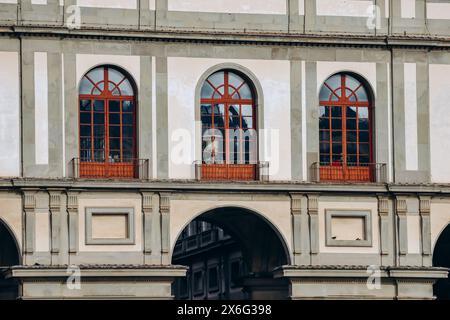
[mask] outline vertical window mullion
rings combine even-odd
[[[119,153],[120,151],[120,157],[119,161],[122,162],[123,160],[123,132],[122,134],[123,126],[123,121],[122,106],[123,100],[119,100],[119,121],[120,137],[120,144],[119,149],[120,147]]]

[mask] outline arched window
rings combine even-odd
[[[319,125],[321,176],[321,180],[371,180],[371,164],[373,159],[372,148],[372,107],[368,90],[362,82],[352,75],[344,73],[339,73],[328,78],[321,88],[319,98],[320,102]],[[348,168],[348,171],[336,169],[336,167]]]
[[[134,163],[137,151],[136,142],[136,101],[133,86],[129,78],[119,69],[109,66],[100,66],[88,72],[81,81],[79,91],[80,172],[81,177],[124,177],[132,178],[136,174]]]
[[[223,179],[252,180],[256,178],[257,149],[256,118],[256,109],[254,93],[250,82],[236,72],[224,70],[215,73],[208,77],[202,86],[201,93],[202,148],[203,154],[203,166],[202,179]]]

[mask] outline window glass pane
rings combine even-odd
[[[94,150],[94,161],[104,162],[105,158],[104,155],[104,150]]]
[[[332,95],[331,101],[338,101],[342,94],[341,91],[341,89],[339,89],[334,92],[336,93]]]
[[[133,140],[131,139],[124,138],[122,142],[122,145],[124,152],[131,153],[133,148]]]
[[[109,123],[112,124],[116,124],[116,125],[120,124],[120,113],[110,113],[109,118]]]
[[[228,72],[228,81],[230,86],[235,88],[230,88],[229,93],[230,94],[232,94],[236,88],[237,89],[244,81],[241,77],[236,74],[232,72]]]
[[[202,87],[201,94],[201,98],[206,99],[210,99],[212,97],[214,90],[209,83],[205,81],[205,82]]]
[[[120,162],[120,150],[110,150],[109,155],[109,160],[112,162]]]
[[[218,114],[219,115],[214,115],[214,127],[220,128],[224,128],[225,126],[225,122],[224,117]]]
[[[359,134],[359,141],[362,142],[367,142],[368,144],[369,140],[369,132],[367,131],[360,131]]]
[[[354,91],[360,84],[360,82],[356,79],[353,77],[349,75],[346,75],[346,87]]]
[[[350,164],[356,163],[357,161],[357,156],[355,155],[347,155],[347,162]]]
[[[110,149],[113,149],[120,150],[120,138],[110,138],[109,141],[110,145],[109,146]]]
[[[330,89],[327,86],[323,85],[320,91],[319,97],[320,101],[329,101],[331,98],[332,93]]]
[[[365,143],[360,143],[359,146],[359,153],[362,154],[369,154],[369,144]]]
[[[94,111],[99,112],[103,112],[104,110],[104,101],[102,100],[95,100],[94,103]]]
[[[109,111],[112,112],[120,112],[120,101],[115,100],[111,100],[110,102],[109,100]]]
[[[359,119],[359,129],[362,130],[368,130],[369,128],[369,120],[367,119]]]
[[[86,161],[91,159],[91,154],[92,156],[91,150],[82,150],[81,149],[80,154],[81,161]]]
[[[330,108],[332,109],[332,117],[340,117],[343,115],[341,114],[342,108],[340,107],[334,107]]]
[[[346,94],[346,97],[350,97],[352,95],[352,91],[348,89],[345,90]]]
[[[342,153],[342,144],[340,143],[333,143],[332,152],[333,154],[338,155]]]
[[[122,130],[123,136],[124,137],[133,138],[133,127],[131,126],[123,126]]]
[[[229,115],[232,116],[239,116],[240,112],[239,109],[239,105],[230,105],[229,108]]]
[[[114,68],[108,68],[108,75],[109,81],[113,82],[115,85],[117,84],[125,78],[125,75],[116,69]]]
[[[321,106],[319,109],[319,117],[329,117],[329,109],[330,107],[325,106]]]
[[[99,137],[103,137],[104,135],[105,128],[104,125],[94,125],[94,136]]]
[[[91,135],[91,126],[89,125],[81,125],[80,128],[80,136],[86,136],[90,137]]]
[[[330,156],[328,155],[321,154],[320,157],[320,161],[323,165],[323,163],[328,164],[329,164],[330,160]]]
[[[105,116],[104,118],[104,113],[94,113],[94,124],[104,124]]]
[[[357,144],[355,143],[347,143],[347,154],[357,154]]]
[[[321,144],[320,142],[320,153],[324,153],[326,154],[330,153],[330,145],[331,144],[322,142]]]
[[[219,290],[218,289],[218,284],[219,286],[218,279],[218,268],[216,267],[212,268],[210,268],[208,274],[208,285],[209,289],[211,292]]]
[[[332,119],[332,129],[338,129],[338,130],[342,129],[342,120],[340,119]]]
[[[368,108],[366,107],[358,107],[358,117],[361,119],[368,119]]]
[[[241,108],[242,116],[252,116],[253,114],[253,109],[252,105],[242,105]]]
[[[245,129],[250,128],[254,128],[253,119],[252,117],[243,117],[242,120],[242,128]]]
[[[319,125],[320,129],[328,129],[330,128],[329,119],[325,118],[321,118],[319,121]]]
[[[91,94],[92,90],[94,86],[88,79],[84,78],[83,79],[80,84],[79,93],[82,94]]]
[[[252,99],[252,95],[251,90],[248,84],[246,83],[240,88],[239,92],[241,99]]]
[[[110,126],[109,129],[109,136],[111,137],[115,137],[119,138],[120,136],[120,126]]]
[[[122,95],[127,96],[133,96],[134,94],[134,92],[131,84],[129,80],[127,79],[120,84],[119,88]]]
[[[369,156],[365,155],[364,156],[360,156],[359,160],[361,164],[362,163],[366,164],[370,163],[370,159]]]
[[[368,100],[367,94],[364,88],[362,87],[360,88],[359,88],[356,92],[358,99],[358,101],[363,102],[367,102]]]
[[[346,117],[349,118],[356,118],[357,108],[358,107],[347,107],[346,110]]]
[[[342,156],[341,154],[335,155],[333,153],[331,161],[333,165],[337,164],[341,165],[341,164],[343,161]]]
[[[134,110],[134,103],[131,101],[122,101],[122,111],[125,112],[133,112]]]
[[[212,109],[210,104],[202,104],[201,107],[201,114],[204,115],[211,115]]]
[[[212,117],[210,116],[206,116],[202,115],[202,118],[201,116],[203,126],[208,125],[209,128],[211,125]]]
[[[80,138],[80,149],[90,149],[91,147],[91,138]]]
[[[104,138],[94,138],[94,149],[104,149],[105,147]]]
[[[333,90],[334,90],[341,86],[341,75],[337,74],[329,78],[326,82],[329,87]]]
[[[90,111],[91,109],[91,100],[80,100],[80,111]]]
[[[347,142],[357,142],[357,131],[348,131],[346,132],[347,136]]]
[[[330,135],[329,131],[327,131],[321,130],[319,134],[319,137],[320,141],[329,141]]]
[[[133,114],[129,114],[129,113],[127,114],[122,114],[123,120],[122,118],[122,123],[125,125],[133,125]]]
[[[97,83],[103,80],[104,80],[104,67],[99,67],[90,71],[87,75],[94,83]]]
[[[91,122],[91,113],[85,112],[81,113],[80,114],[80,123],[83,124],[90,124]]]
[[[218,117],[222,116],[222,118],[225,114],[224,105],[222,104],[215,104],[214,107],[214,115],[216,116],[220,116]]]
[[[230,115],[229,120],[229,128],[232,129],[236,129],[240,128],[240,117],[238,116],[231,117]]]
[[[356,119],[347,119],[346,123],[347,129],[348,130],[356,130]]]
[[[224,72],[222,71],[215,73],[208,78],[209,82],[215,87],[217,88],[222,85],[224,84]]]
[[[342,132],[340,131],[332,131],[332,139],[333,143],[336,142],[342,142]]]

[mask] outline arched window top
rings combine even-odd
[[[128,78],[128,76],[118,69],[110,66],[102,66],[93,69],[86,74],[81,81],[79,91],[81,95],[108,96],[108,95],[117,96],[134,96],[134,91],[131,82]]]
[[[201,90],[201,99],[213,99],[218,100],[222,99],[243,100],[249,100],[253,99],[252,91],[248,81],[236,73],[232,71],[223,70],[215,73],[208,77],[204,83]]]
[[[369,102],[369,96],[366,88],[364,84],[359,80],[353,76],[345,73],[340,73],[332,76],[325,81],[320,91],[319,98],[321,103],[334,102]]]

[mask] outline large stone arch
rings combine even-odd
[[[0,218],[0,299],[14,299],[18,298],[19,292],[19,285],[17,281],[13,279],[4,279],[4,273],[9,267],[19,265],[22,263],[19,244],[12,231],[6,223]]]
[[[450,268],[450,223],[445,226],[445,227],[438,236],[433,249],[433,267],[443,267]],[[433,292],[437,299],[441,299],[450,300],[450,281],[449,277],[444,279],[441,279],[436,282],[433,287]]]
[[[278,267],[283,265],[287,265],[291,263],[291,257],[289,248],[283,236],[274,224],[261,214],[248,208],[233,206],[221,206],[204,211],[193,217],[182,229],[183,230],[190,222],[198,220],[208,222],[226,231],[239,245],[247,268],[248,276],[245,280],[245,290],[249,293],[248,297],[252,299],[256,298],[275,299],[287,298],[288,292],[288,285],[283,279],[273,279],[273,270]],[[180,231],[176,239],[180,238],[182,230]],[[174,262],[173,249],[172,252],[172,262]]]

